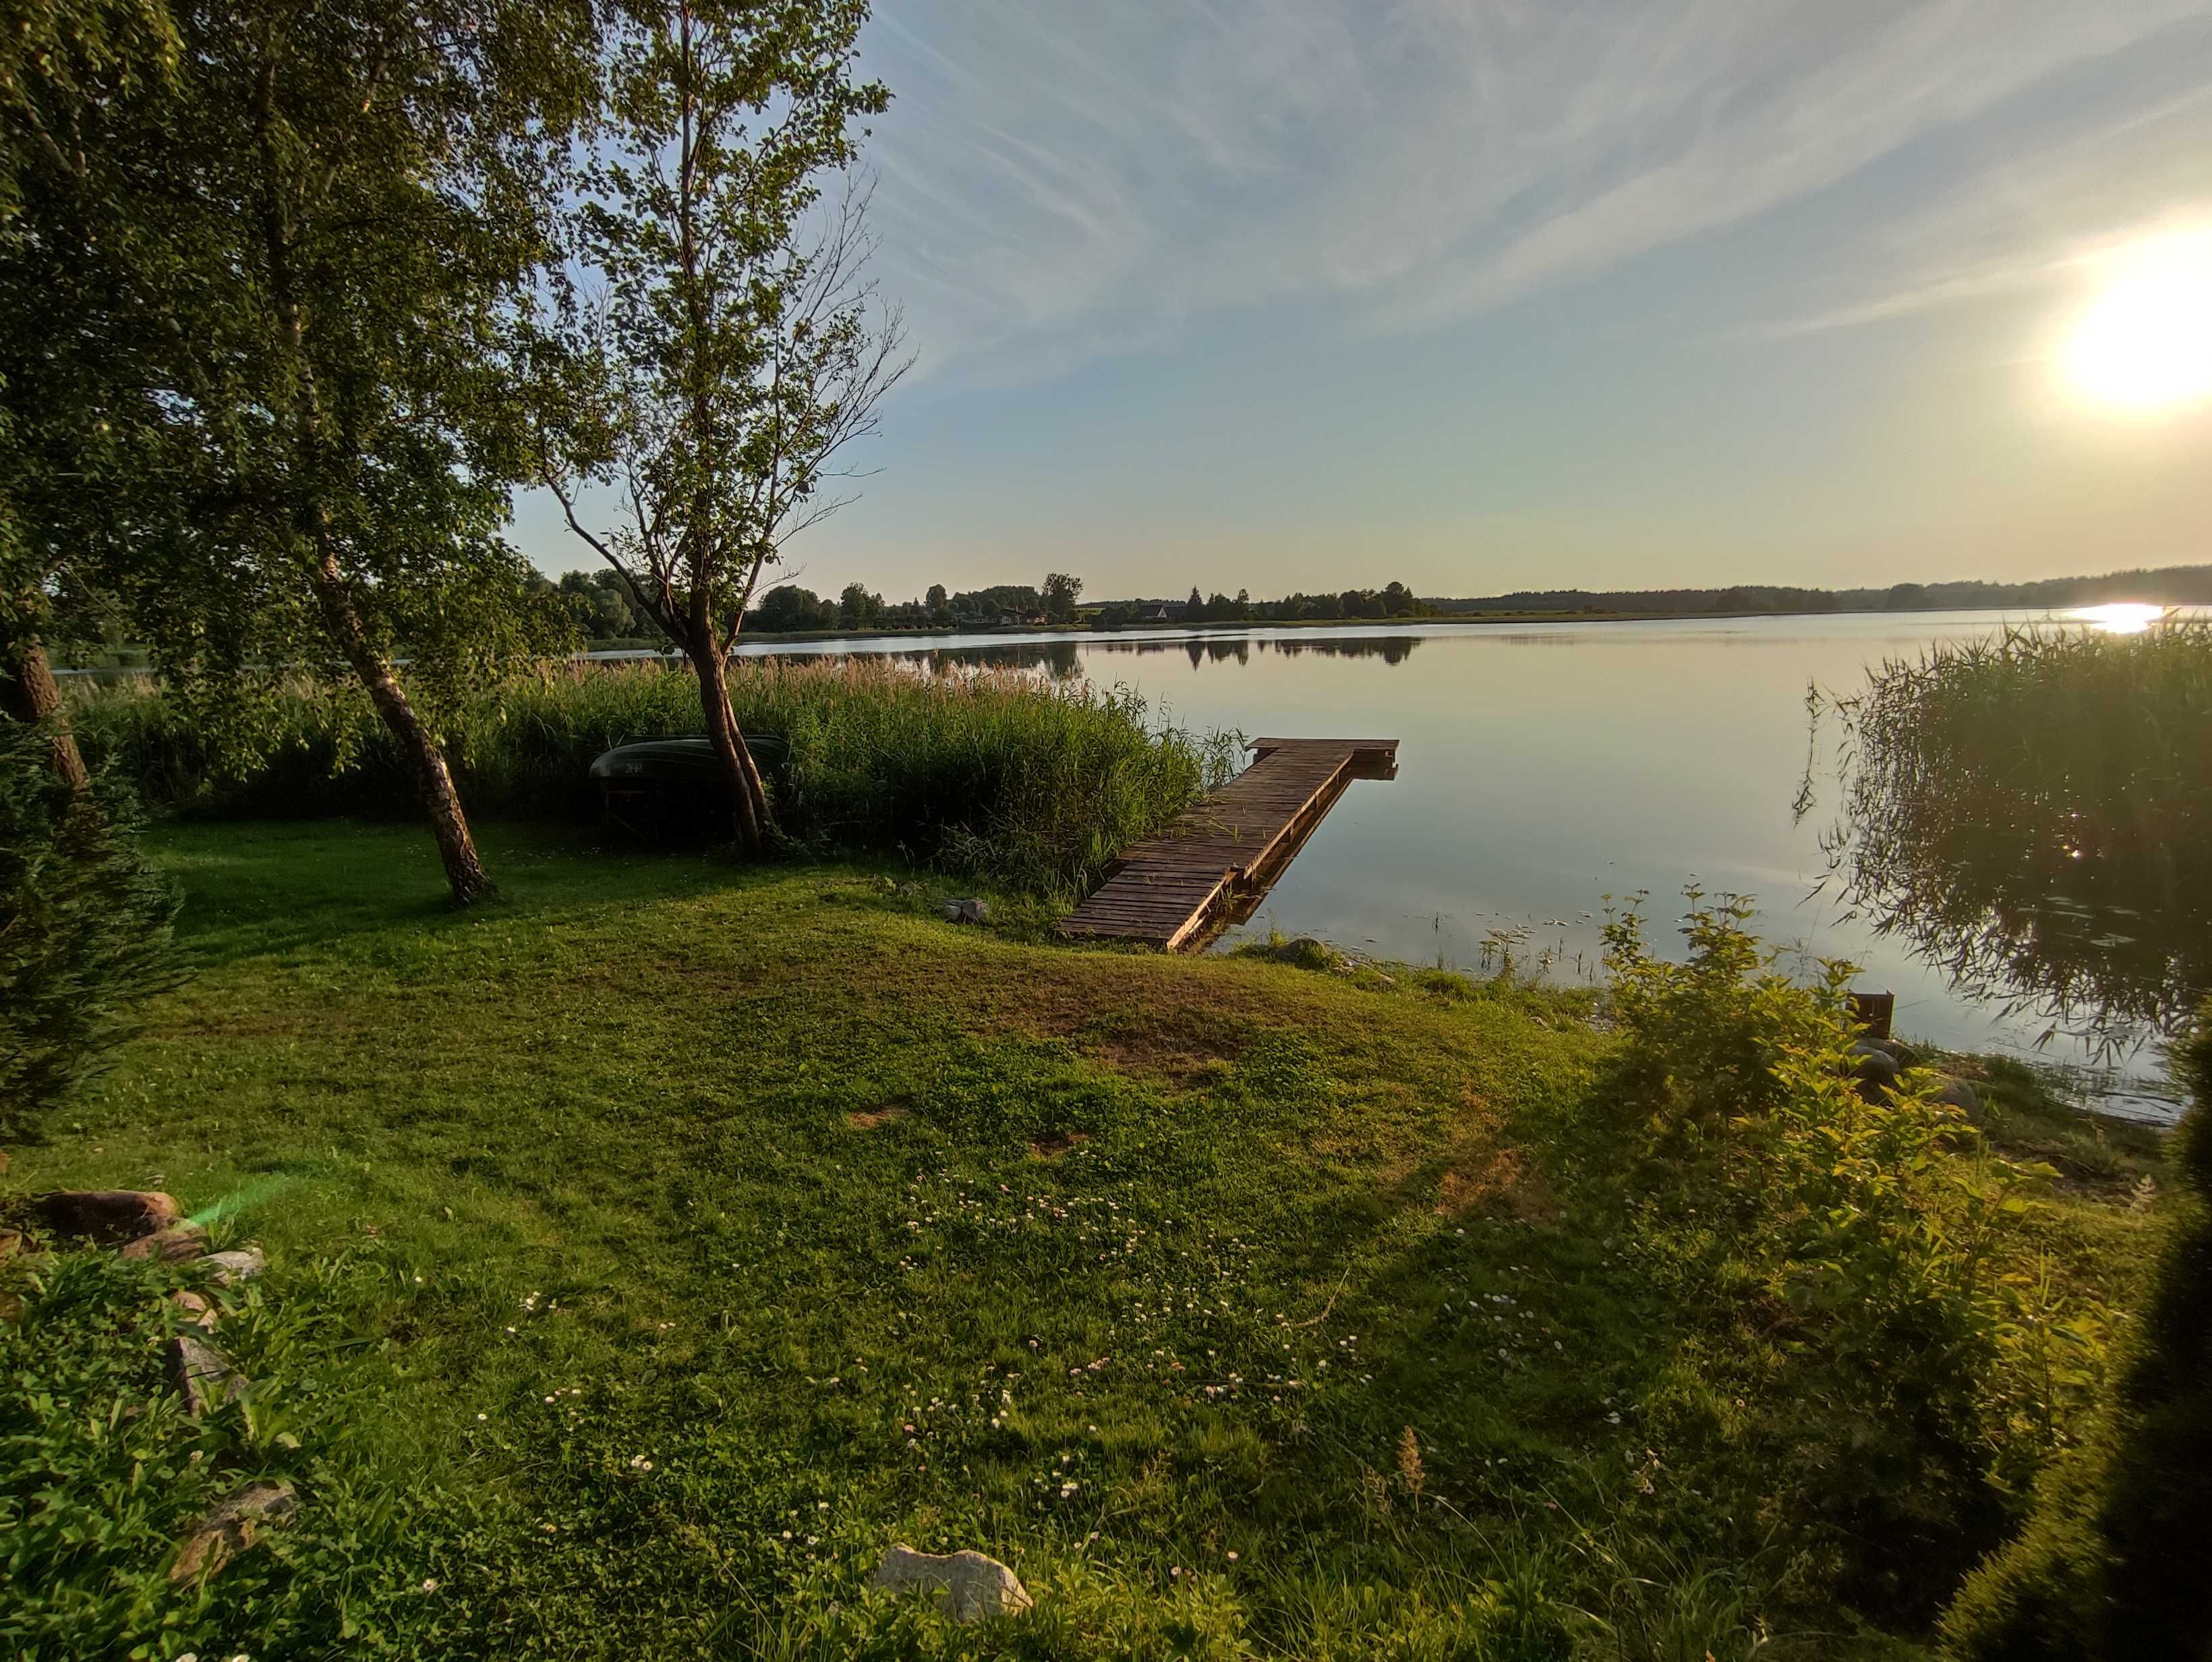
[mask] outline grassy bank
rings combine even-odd
[[[1042,890],[1084,886],[1123,845],[1154,832],[1242,760],[1230,740],[1150,728],[1142,700],[1079,684],[1048,684],[1015,673],[919,675],[877,661],[794,665],[770,660],[737,664],[729,678],[732,703],[744,731],[788,746],[769,782],[781,831],[812,851],[867,849]],[[276,688],[256,715],[253,743],[240,742],[147,683],[78,686],[70,712],[90,760],[118,769],[154,805],[228,816],[412,818],[416,809],[403,758],[356,689]],[[687,670],[645,666],[578,667],[477,693],[441,717],[441,735],[471,811],[591,822],[599,806],[586,770],[600,752],[636,740],[699,734],[704,728],[696,685]]]
[[[486,828],[511,904],[450,916],[410,827],[173,825],[157,846],[190,897],[180,927],[198,968],[49,1145],[19,1153],[9,1184],[164,1186],[270,1247],[264,1339],[270,1395],[206,1440],[233,1466],[297,1476],[302,1516],[197,1598],[161,1592],[161,1546],[203,1499],[184,1440],[140,1452],[155,1482],[78,1423],[98,1394],[38,1413],[10,1397],[10,1437],[43,1437],[130,1495],[138,1531],[75,1562],[154,1587],[94,1648],[267,1655],[1513,1658],[1897,1654],[1846,1583],[1856,1545],[1822,1504],[1850,1477],[1860,1404],[1816,1309],[1792,1313],[1697,1179],[1699,1156],[1636,1129],[1657,1105],[1577,999],[1441,975],[1063,951],[944,924],[901,872],[843,864],[738,872],[701,858],[604,852],[553,829]],[[2125,1305],[2154,1221],[2133,1165],[2023,1188],[1982,1245],[1989,1272],[2033,1284],[2036,1320],[2083,1330],[2071,1380],[2027,1382],[2033,1349],[1991,1360],[1974,1504],[2005,1511],[2006,1488],[2073,1434],[2111,1307]],[[891,1542],[981,1549],[1012,1563],[1039,1599],[1021,1623],[968,1631],[863,1590],[866,1571]],[[1959,1152],[1936,1167],[1986,1176],[1988,1155]]]

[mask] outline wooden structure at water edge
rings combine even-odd
[[[1057,926],[1061,935],[1076,940],[1129,941],[1170,952],[1198,951],[1227,928],[1247,919],[1352,779],[1395,776],[1397,740],[1261,738],[1249,742],[1255,761],[1230,782],[1182,815],[1164,835],[1133,846],[1110,868],[1107,880]]]

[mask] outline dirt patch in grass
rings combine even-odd
[[[1081,1131],[1055,1131],[1034,1141],[1030,1146],[1031,1157],[1040,1160],[1055,1159],[1068,1153],[1075,1148],[1089,1141],[1088,1134]]]
[[[1511,1217],[1531,1223],[1552,1223],[1559,1217],[1559,1206],[1534,1164],[1521,1150],[1510,1147],[1492,1147],[1462,1158],[1446,1168],[1439,1181],[1435,1208],[1441,1216],[1462,1216],[1473,1212]]]
[[[889,1103],[872,1109],[848,1111],[845,1117],[847,1124],[854,1129],[871,1130],[909,1117],[911,1111],[910,1105],[901,1103]]]

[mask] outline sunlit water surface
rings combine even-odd
[[[1808,762],[1808,684],[1850,693],[1883,658],[1915,656],[1935,640],[1990,634],[2006,618],[1973,612],[1516,625],[1415,624],[1075,637],[994,636],[752,648],[765,652],[891,651],[938,663],[1000,663],[1135,690],[1159,718],[1194,730],[1236,729],[1248,735],[1398,737],[1399,777],[1354,785],[1331,813],[1247,928],[1227,937],[1314,934],[1380,957],[1481,971],[1509,945],[1516,963],[1569,981],[1597,975],[1606,907],[1644,892],[1662,938],[1687,885],[1756,898],[1759,930],[1777,944],[1863,965],[1857,984],[1895,991],[1898,1031],[1954,1048],[2013,1050],[2077,1065],[2094,1060],[2082,1043],[2046,1033],[2048,1020],[1954,995],[1942,977],[1825,892],[1820,834],[1834,812],[1833,780],[1815,770],[1816,806],[1802,819],[1792,812]],[[2108,1110],[2170,1117],[2155,1050],[2142,1049],[2104,1080]],[[2066,626],[2129,628],[2141,614],[2109,611]]]

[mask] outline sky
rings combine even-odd
[[[1075,572],[1091,599],[1248,588],[1257,596],[1405,581],[1423,594],[1767,581],[1835,587],[1975,577],[2005,580],[2212,560],[2212,381],[2147,409],[2094,395],[2077,358],[2100,300],[2152,361],[2179,362],[2212,335],[2212,282],[2165,285],[2163,308],[2136,306],[2129,274],[2178,247],[2212,272],[2212,5],[2182,0],[879,0],[861,51],[895,100],[867,140],[881,292],[901,307],[914,364],[860,455],[856,499],[787,551],[798,581],[828,594],[856,579],[892,598]],[[514,537],[548,571],[589,563],[543,500],[522,499]]]

